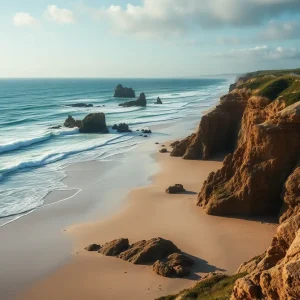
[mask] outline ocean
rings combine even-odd
[[[173,122],[179,122],[183,117],[192,116],[201,116],[201,113],[217,102],[219,94],[227,90],[229,83],[229,78],[218,78],[180,79],[4,79],[0,80],[0,226],[7,224],[43,205],[45,196],[53,190],[68,190],[61,181],[65,177],[64,168],[69,165],[78,162],[96,160],[106,160],[116,154],[129,151],[145,141],[136,130]],[[106,116],[106,122],[110,130],[110,134],[80,134],[77,129],[50,129],[54,126],[63,125],[65,119],[70,115],[77,119],[82,119],[88,114],[93,112],[103,112]],[[129,99],[113,98],[115,86],[120,83],[134,89],[137,96],[143,91],[147,96],[147,108],[136,107],[124,108],[117,105]],[[133,132],[120,134],[110,128],[116,123],[128,123]],[[76,103],[85,103],[95,105],[88,108],[75,108],[67,105]],[[160,105],[154,104],[158,95],[164,104]],[[151,138],[155,137],[154,131]]]

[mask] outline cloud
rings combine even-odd
[[[250,61],[251,60],[259,61],[290,60],[300,60],[300,49],[292,48],[275,47],[271,47],[264,45],[256,46],[251,48],[247,48],[233,49],[229,52],[214,54],[212,56],[225,58],[229,58],[246,60]]]
[[[203,28],[215,28],[227,26],[237,27],[250,26],[256,26],[271,19],[286,13],[300,14],[300,0],[200,0],[143,0],[141,6],[129,4],[124,8],[120,6],[113,5],[96,10],[93,10],[93,15],[101,19],[105,19],[109,21],[115,31],[139,35],[161,35],[166,36],[182,34],[188,29],[196,25]]]
[[[262,41],[283,40],[288,40],[299,39],[300,37],[300,23],[295,21],[291,22],[282,22],[270,21],[264,30],[258,34],[257,39],[258,41]]]
[[[13,18],[13,24],[16,26],[33,26],[38,24],[38,20],[31,16],[30,14],[22,12],[19,12],[15,14]]]
[[[60,24],[71,24],[76,22],[76,20],[74,15],[72,11],[67,9],[61,9],[54,5],[49,5],[46,10],[44,14],[45,18],[52,21],[56,22]]]

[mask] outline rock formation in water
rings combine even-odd
[[[106,124],[105,114],[103,113],[92,113],[88,115],[82,120],[82,123],[79,129],[80,132],[83,133],[108,133],[108,130]]]
[[[144,93],[141,93],[138,99],[134,101],[125,102],[118,105],[120,106],[127,107],[138,106],[142,107],[146,107],[147,105],[146,97]]]
[[[66,120],[65,119],[64,125],[65,127],[70,128],[80,127],[82,123],[83,122],[79,120],[75,120],[70,114]]]
[[[122,84],[118,84],[115,89],[114,97],[121,98],[135,98],[135,91],[131,88],[123,87]]]
[[[160,98],[161,97],[158,97],[156,102],[153,104],[162,104],[162,102]]]
[[[74,104],[67,104],[66,106],[70,107],[74,107],[83,108],[93,107],[93,104],[80,103],[76,103]]]
[[[104,113],[92,113],[88,115],[81,121],[82,120],[75,120],[72,116],[68,116],[68,117],[64,123],[64,126],[70,128],[75,128],[75,127],[79,128],[80,133],[108,133],[108,129],[107,129],[105,117]]]
[[[120,123],[119,125],[115,124],[116,125],[113,125],[112,129],[115,130],[117,130],[118,133],[128,133],[133,131],[130,128],[129,130],[129,125],[125,123]]]

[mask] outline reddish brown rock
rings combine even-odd
[[[166,191],[166,193],[173,194],[178,194],[186,192],[186,191],[183,186],[182,184],[175,184],[174,186],[170,186]]]
[[[173,253],[180,252],[180,251],[171,241],[160,238],[155,238],[148,241],[141,241],[134,244],[126,251],[125,251],[119,255],[119,258],[130,262],[134,264],[145,264],[152,263],[158,260],[161,260],[165,258],[169,255]]]
[[[98,252],[104,255],[109,256],[116,256],[125,251],[129,248],[129,241],[128,239],[120,238],[122,239],[117,239],[103,245],[101,249]]]
[[[201,159],[206,160],[208,159],[217,153],[222,152],[232,151],[235,146],[241,119],[243,115],[249,95],[246,92],[238,90],[226,95],[221,98],[220,103],[215,109],[202,117],[197,132],[188,137],[175,146],[170,156],[183,156],[184,159]]]
[[[300,230],[298,230],[296,236],[287,251],[284,258],[278,261],[278,263],[272,268],[261,271],[258,270],[253,272],[245,277],[237,280],[234,287],[231,299],[234,300],[242,300],[247,299],[252,300],[258,299],[283,300],[300,299]]]
[[[161,153],[167,153],[169,151],[165,148],[163,148],[158,151]]]
[[[174,273],[173,267],[172,269],[168,264],[167,264],[158,260],[158,261],[155,262],[153,266],[153,271],[157,274],[164,277],[172,277]]]
[[[247,141],[238,147],[236,151],[225,158],[222,168],[215,173],[211,173],[205,183],[198,197],[198,205],[202,206],[208,214],[218,215],[239,214],[244,214],[251,215],[277,213],[282,203],[280,196],[283,184],[288,175],[292,172],[299,158],[300,140],[300,101],[294,105],[290,106],[274,115],[273,118],[264,123],[252,126]]]
[[[96,244],[92,244],[84,248],[86,250],[90,252],[99,251],[101,247],[100,245]]]
[[[176,141],[174,142],[173,142],[169,145],[173,148],[181,143],[179,142],[181,141]]]
[[[285,183],[284,188],[282,194],[282,198],[284,202],[281,213],[280,221],[282,222],[286,220],[290,217],[298,213],[300,213],[300,160],[292,173],[288,178]]]
[[[194,260],[187,256],[183,254],[179,253],[174,253],[170,255],[169,255],[167,259],[167,263],[170,267],[174,268],[177,266],[185,267],[189,268],[189,267],[193,266],[194,262]]]

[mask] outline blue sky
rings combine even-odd
[[[93,0],[69,1],[28,0],[24,1],[14,0],[6,1],[0,0],[0,59],[1,63],[0,77],[180,77],[232,73],[241,73],[261,69],[292,68],[300,67],[300,0],[140,0]]]

